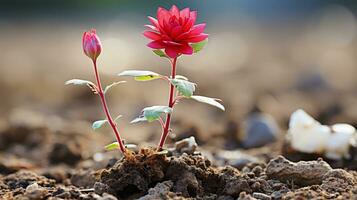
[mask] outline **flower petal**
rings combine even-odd
[[[167,55],[172,58],[176,58],[179,54],[179,50],[177,48],[173,47],[166,47],[165,50],[166,55]]]
[[[170,14],[169,11],[166,10],[166,9],[159,7],[158,10],[157,17],[159,26],[164,27],[164,21],[169,19],[170,18]]]
[[[146,27],[154,31],[159,31],[155,26],[151,25],[143,25]]]
[[[190,14],[190,19],[193,20],[193,25],[196,21],[197,17],[197,11],[191,11]]]
[[[147,46],[154,49],[160,49],[165,48],[165,45],[161,42],[163,41],[153,41],[149,43],[148,42]]]
[[[148,18],[151,24],[156,27],[160,27],[159,26],[158,20],[150,16],[148,16]]]
[[[194,20],[190,18],[189,18],[187,22],[182,28],[183,32],[187,32],[188,31],[192,28],[194,24]]]
[[[198,35],[204,32],[204,30],[206,25],[205,23],[201,23],[203,24],[194,25],[191,31],[190,32],[191,35]]]
[[[150,39],[155,40],[159,40],[161,39],[161,35],[158,33],[151,31],[144,31],[143,34],[144,36]]]
[[[189,18],[190,13],[190,9],[188,8],[184,8],[184,9],[180,11],[180,18]]]
[[[161,41],[168,46],[175,46],[178,47],[183,45],[180,43],[175,42],[171,41]]]
[[[170,13],[178,18],[180,17],[180,13],[179,10],[176,5],[173,5],[170,10]]]
[[[171,37],[174,38],[175,38],[182,33],[182,27],[180,26],[175,26],[171,31]]]
[[[190,45],[186,44],[184,45],[182,45],[180,49],[180,52],[187,55],[192,55],[193,53],[193,49]]]
[[[206,34],[202,33],[202,34],[195,36],[189,38],[184,41],[186,41],[190,43],[197,43],[202,41],[208,38],[208,34]]]
[[[174,39],[178,40],[185,40],[190,36],[190,32],[185,32],[181,34]]]

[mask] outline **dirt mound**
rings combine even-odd
[[[325,162],[321,160],[294,163],[287,160],[281,156],[272,160],[266,165],[262,163],[253,163],[248,165],[241,171],[229,166],[222,168],[218,168],[212,167],[210,161],[199,155],[189,155],[184,153],[180,156],[175,156],[169,157],[144,148],[137,154],[133,154],[125,159],[117,162],[114,166],[109,169],[101,171],[100,180],[95,184],[102,186],[95,191],[98,193],[108,192],[120,198],[132,199],[142,197],[142,199],[158,198],[165,199],[173,199],[179,196],[186,198],[221,199],[251,198],[265,199],[270,199],[291,198],[295,195],[308,198],[313,197],[324,196],[330,198],[340,197],[347,198],[353,198],[357,196],[356,176],[342,169],[333,169]],[[336,188],[342,188],[337,191]]]
[[[67,168],[55,168],[47,172],[39,170],[38,174],[28,170],[21,170],[5,173],[0,178],[0,199],[75,199],[92,200],[139,199],[143,200],[154,199],[262,199],[294,199],[298,198],[305,199],[323,198],[336,199],[357,199],[357,173],[353,171],[348,171],[341,169],[333,169],[324,160],[292,162],[281,156],[271,159],[269,163],[259,162],[248,163],[240,170],[231,166],[219,167],[212,166],[211,161],[197,152],[190,154],[184,153],[180,155],[166,152],[157,152],[151,149],[141,149],[138,153],[128,152],[125,157],[115,163],[99,170],[95,170],[90,167],[84,170],[77,166],[72,171]]]

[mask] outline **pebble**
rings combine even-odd
[[[273,117],[267,114],[259,113],[252,113],[247,119],[245,124],[246,136],[242,143],[243,147],[246,148],[251,148],[260,147],[273,142],[275,141],[279,132],[279,129],[277,124]]]
[[[34,183],[26,187],[26,190],[25,195],[28,199],[33,200],[40,200],[45,199],[46,194],[47,196],[47,191],[43,188],[38,185],[37,183]]]
[[[262,200],[271,200],[271,197],[267,195],[262,193],[254,192],[252,196],[257,199]]]
[[[249,163],[257,162],[261,161],[258,158],[244,153],[239,150],[235,150],[231,151],[227,150],[220,150],[218,151],[217,151],[215,156],[218,166],[220,166],[229,165],[239,169],[241,169]]]

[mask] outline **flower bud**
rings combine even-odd
[[[96,33],[96,31],[97,30],[93,29],[90,31],[84,32],[82,40],[82,42],[84,53],[94,61],[95,61],[100,54],[102,49],[102,46],[99,38]]]

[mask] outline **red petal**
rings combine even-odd
[[[205,23],[201,23],[203,24],[194,25],[191,31],[190,30],[190,34],[195,35],[197,35],[203,33],[206,25]]]
[[[181,34],[174,39],[178,40],[183,40],[187,39],[190,35],[190,32],[185,32]]]
[[[144,36],[150,39],[155,40],[159,40],[161,39],[161,35],[155,32],[149,31],[144,31],[143,34]]]
[[[178,19],[180,15],[179,9],[175,6],[177,5],[173,5],[170,10],[170,12],[171,14],[176,16]]]
[[[182,27],[181,26],[178,26],[174,27],[171,31],[171,37],[174,38],[175,38],[182,33]]]
[[[190,14],[190,19],[193,20],[193,25],[196,21],[197,15],[197,11],[191,11]]]
[[[164,27],[164,21],[168,20],[170,18],[170,14],[169,11],[165,10],[167,9],[162,8],[160,9],[159,7],[157,17],[159,25],[162,27]]]
[[[194,20],[190,18],[184,26],[182,27],[183,31],[183,32],[187,32],[188,31],[192,28],[194,24]]]
[[[206,34],[202,33],[202,34],[195,36],[189,38],[184,41],[186,41],[190,43],[197,43],[202,41],[208,38],[208,34]]]
[[[183,45],[180,43],[175,42],[171,41],[162,41],[163,43],[169,46],[175,46],[178,47]]]
[[[184,45],[180,48],[181,52],[182,53],[188,55],[192,55],[193,53],[193,49],[190,45],[186,44],[187,45]]]
[[[180,17],[183,18],[189,18],[190,13],[190,9],[188,8],[186,8],[180,11]]]
[[[176,58],[179,54],[179,50],[177,48],[171,47],[167,47],[165,48],[165,52],[169,57],[174,58]]]
[[[146,27],[150,29],[155,31],[159,31],[155,26],[151,25],[143,25]]]
[[[165,45],[160,41],[153,41],[149,43],[148,42],[147,46],[154,49],[161,49],[165,47]]]
[[[159,25],[158,20],[150,16],[148,16],[148,18],[150,22],[153,26],[158,27]]]

